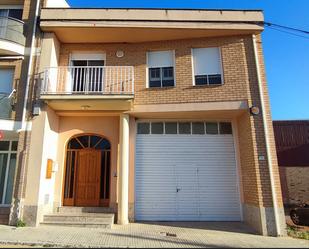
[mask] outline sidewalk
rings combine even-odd
[[[304,240],[299,240],[286,237],[280,238],[265,237],[252,234],[252,231],[242,223],[225,223],[216,222],[214,223],[171,223],[143,224],[139,223],[122,226],[115,225],[112,230],[82,228],[62,227],[51,227],[43,226],[36,228],[16,228],[5,226],[0,226],[0,244],[16,244],[67,247],[141,247],[159,248],[170,247],[174,248],[189,247],[286,247],[295,247],[309,248],[309,242]]]

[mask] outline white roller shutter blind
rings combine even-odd
[[[77,60],[99,60],[103,61],[103,60],[105,61],[106,60],[106,56],[105,54],[93,53],[74,53],[72,54],[71,55],[71,59],[72,61]]]
[[[196,48],[191,51],[193,51],[194,69],[194,74],[197,75],[213,75],[220,74],[222,73],[221,64],[221,60],[220,49],[218,48]]]
[[[151,68],[156,68],[169,67],[173,67],[174,65],[174,55],[173,51],[158,51],[154,52],[148,52],[148,67]]]

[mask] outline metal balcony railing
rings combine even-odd
[[[100,66],[82,67],[68,66],[66,67],[47,68],[43,74],[43,82],[41,88],[41,95],[58,94],[79,95],[77,94],[108,95],[134,95],[134,70],[133,66]]]
[[[14,18],[2,16],[0,16],[0,39],[11,41],[23,46],[25,46],[25,37],[23,33],[24,27],[24,22]]]

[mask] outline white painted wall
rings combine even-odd
[[[40,184],[38,205],[43,208],[42,213],[47,214],[45,213],[50,213],[53,211],[54,195],[55,173],[53,173],[51,179],[46,179],[47,162],[49,158],[50,159],[57,163],[58,140],[59,118],[55,113],[55,112],[48,108],[46,111],[47,114],[45,118],[44,137],[43,144],[41,173],[40,178]]]
[[[70,8],[69,4],[65,1],[67,0],[46,0],[45,3],[45,7],[50,8]]]
[[[33,120],[33,130],[36,132],[32,132],[31,136],[29,156],[27,178],[25,202],[25,206],[37,206],[38,210],[35,221],[30,221],[38,224],[42,219],[44,214],[51,213],[53,208],[54,192],[55,174],[54,172],[51,179],[46,179],[46,173],[47,161],[48,159],[57,160],[58,131],[59,125],[59,117],[50,108],[46,107],[46,109],[42,111],[41,115],[37,117]],[[48,200],[46,197],[48,194]]]

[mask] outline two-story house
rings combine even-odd
[[[258,10],[194,10],[172,9],[84,9],[50,6],[47,0],[40,12],[41,43],[32,116],[31,129],[27,143],[27,167],[23,174],[22,211],[21,218],[29,225],[67,225],[68,216],[80,218],[69,224],[81,225],[84,221],[77,214],[86,211],[115,213],[117,224],[126,224],[130,221],[237,221],[247,223],[259,233],[265,235],[284,235],[285,222],[264,67],[261,38],[263,27],[263,12]]]

